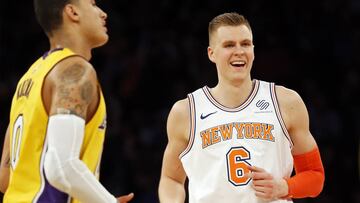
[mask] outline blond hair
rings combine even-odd
[[[248,21],[244,16],[239,14],[235,12],[230,12],[232,13],[224,13],[217,16],[210,21],[208,28],[209,40],[209,44],[210,42],[213,34],[219,27],[224,26],[236,26],[245,25],[252,32],[251,27]]]

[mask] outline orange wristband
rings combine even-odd
[[[316,146],[316,148],[306,153],[298,155],[293,156],[294,160],[294,164],[296,175],[286,180],[289,188],[288,194],[285,198],[296,198],[315,197],[319,195],[323,188],[325,178],[323,165],[321,159],[319,150]]]

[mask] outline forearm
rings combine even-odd
[[[184,203],[186,194],[185,192],[184,185],[168,177],[162,177],[160,181],[159,190],[158,189],[159,195],[160,203]]]
[[[0,165],[0,190],[3,194],[6,191],[9,183],[10,167],[10,160],[9,141],[9,127],[8,127],[6,132],[4,141],[2,155]]]
[[[315,197],[319,195],[322,190],[323,187],[324,177],[322,173],[314,171],[305,171],[298,174],[287,180],[288,185],[289,189],[289,193],[290,197],[294,198],[298,198]]]
[[[69,160],[63,163],[55,163],[54,164],[55,160],[51,160],[52,155],[49,155],[45,164],[46,174],[50,183],[56,188],[83,202],[92,203],[108,202],[115,203],[117,202],[114,196],[109,193],[100,183],[96,178],[90,171],[83,162],[78,159],[73,160]]]
[[[287,180],[288,188],[288,193],[287,197],[296,198],[315,197],[319,195],[323,188],[324,181],[325,179],[324,170],[318,148],[316,148],[311,151],[304,154],[294,156],[294,163],[295,167],[296,175]]]
[[[50,184],[56,188],[83,202],[92,203],[112,203],[117,201],[100,183],[85,164],[79,159],[79,156],[84,134],[84,129],[85,121],[81,118],[74,115],[54,115],[49,118],[48,131],[47,129],[48,137],[48,149],[45,156],[44,167],[46,176]]]

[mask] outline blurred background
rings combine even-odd
[[[215,66],[208,60],[206,51],[208,43],[207,27],[210,20],[218,14],[234,11],[244,15],[249,19],[253,31],[256,55],[252,71],[253,78],[275,82],[295,90],[301,95],[309,111],[311,122],[311,130],[319,145],[325,169],[326,177],[324,190],[317,199],[294,200],[299,203],[310,202],[360,202],[360,193],[358,157],[360,116],[359,90],[360,40],[360,0],[329,0],[276,1],[256,0],[252,1],[234,0],[184,0],[180,1],[160,0],[149,1],[141,0],[100,0],[96,2],[108,15],[108,25],[110,40],[105,46],[94,50],[91,62],[97,70],[107,102],[108,112],[108,126],[102,165],[101,181],[113,194],[118,195],[135,191],[134,203],[158,203],[157,190],[161,169],[162,155],[167,142],[166,131],[166,119],[170,109],[177,100],[185,98],[186,94],[206,85],[213,87],[217,81]],[[21,1],[2,0],[0,17],[0,142],[2,143],[9,118],[10,103],[18,80],[31,64],[49,48],[47,38],[36,21],[31,0]]]

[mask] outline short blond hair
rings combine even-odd
[[[239,14],[235,12],[231,12],[229,13],[224,13],[217,16],[210,21],[208,28],[209,40],[209,44],[210,42],[213,34],[219,27],[224,26],[236,26],[245,25],[252,32],[250,24],[246,18],[242,15]]]

